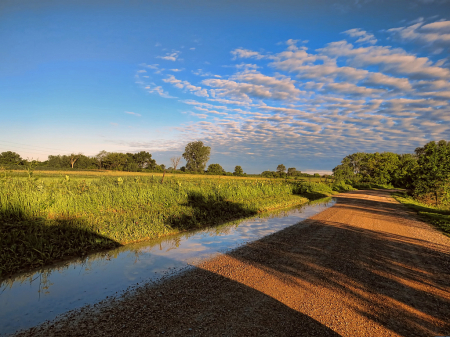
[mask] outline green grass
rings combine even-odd
[[[405,205],[409,208],[417,212],[423,220],[427,222],[432,224],[441,230],[447,235],[450,236],[450,210],[447,208],[439,208],[421,203],[409,196],[405,193],[393,193],[392,195],[396,200]]]
[[[33,268],[72,256],[82,256],[90,252],[138,241],[155,238],[187,230],[215,225],[280,208],[284,208],[307,202],[307,198],[300,196],[302,188],[295,182],[278,180],[207,177],[166,176],[161,184],[162,175],[112,175],[106,176],[49,174],[30,179],[12,174],[0,176],[0,278],[20,270]],[[332,194],[331,187],[313,182],[307,190],[324,196]]]

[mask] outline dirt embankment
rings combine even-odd
[[[67,336],[342,336],[425,336],[450,335],[450,239],[429,226],[415,219],[413,214],[394,200],[384,191],[359,191],[339,195],[337,204],[308,220],[202,264],[196,268],[156,286],[140,288],[134,295],[95,310],[89,309],[71,315],[63,320],[46,324],[39,328],[27,331],[22,335]]]

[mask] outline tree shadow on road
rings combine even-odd
[[[390,331],[403,336],[442,335],[450,335],[450,259],[449,246],[428,243],[425,238],[416,238],[403,234],[411,230],[409,227],[402,231],[403,235],[387,231],[372,230],[355,222],[354,225],[332,221],[321,221],[309,219],[302,223],[310,226],[293,226],[229,253],[230,257],[259,269],[265,274],[268,280],[272,279],[295,288],[299,297],[298,301],[314,301],[314,294],[320,291],[326,296],[317,302],[323,301],[336,304],[335,294],[346,294],[339,300],[349,304],[342,307],[366,318]],[[371,223],[388,220],[397,225],[407,227],[409,219],[407,213],[400,212],[401,205],[385,203],[381,210],[378,202],[347,198],[339,201],[337,206],[354,212],[356,208],[369,208]],[[323,315],[331,314],[323,311]]]

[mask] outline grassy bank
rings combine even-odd
[[[432,224],[441,230],[447,235],[450,236],[450,209],[442,207],[441,208],[437,208],[433,206],[427,205],[421,203],[409,196],[405,193],[393,193],[393,196],[396,200],[405,205],[409,208],[417,212],[423,220],[427,222]]]
[[[166,177],[162,183],[162,176],[125,176],[121,177],[63,176],[48,176],[31,179],[13,176],[0,178],[0,278],[23,269],[38,267],[69,256],[81,256],[93,251],[221,223],[258,214],[272,209],[283,208],[307,202],[307,198],[301,196],[302,192],[309,192],[321,197],[332,194],[331,187],[313,183],[305,187],[298,184],[276,180],[229,178]]]

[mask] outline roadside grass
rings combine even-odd
[[[419,202],[410,196],[405,193],[398,192],[391,194],[395,199],[409,208],[417,212],[423,220],[433,225],[443,231],[446,235],[450,236],[450,209],[442,207],[438,208],[434,206],[423,204]]]
[[[48,176],[30,179],[13,175],[0,178],[0,279],[20,270],[38,267],[67,257],[82,256],[87,253],[130,243],[159,237],[193,229],[206,227],[256,215],[267,211],[294,206],[309,201],[302,195],[302,184],[278,180],[206,177],[176,175],[163,178],[155,174],[90,177],[81,175],[73,176],[54,173]],[[307,191],[325,196],[331,195],[333,191],[327,185],[311,183]]]

